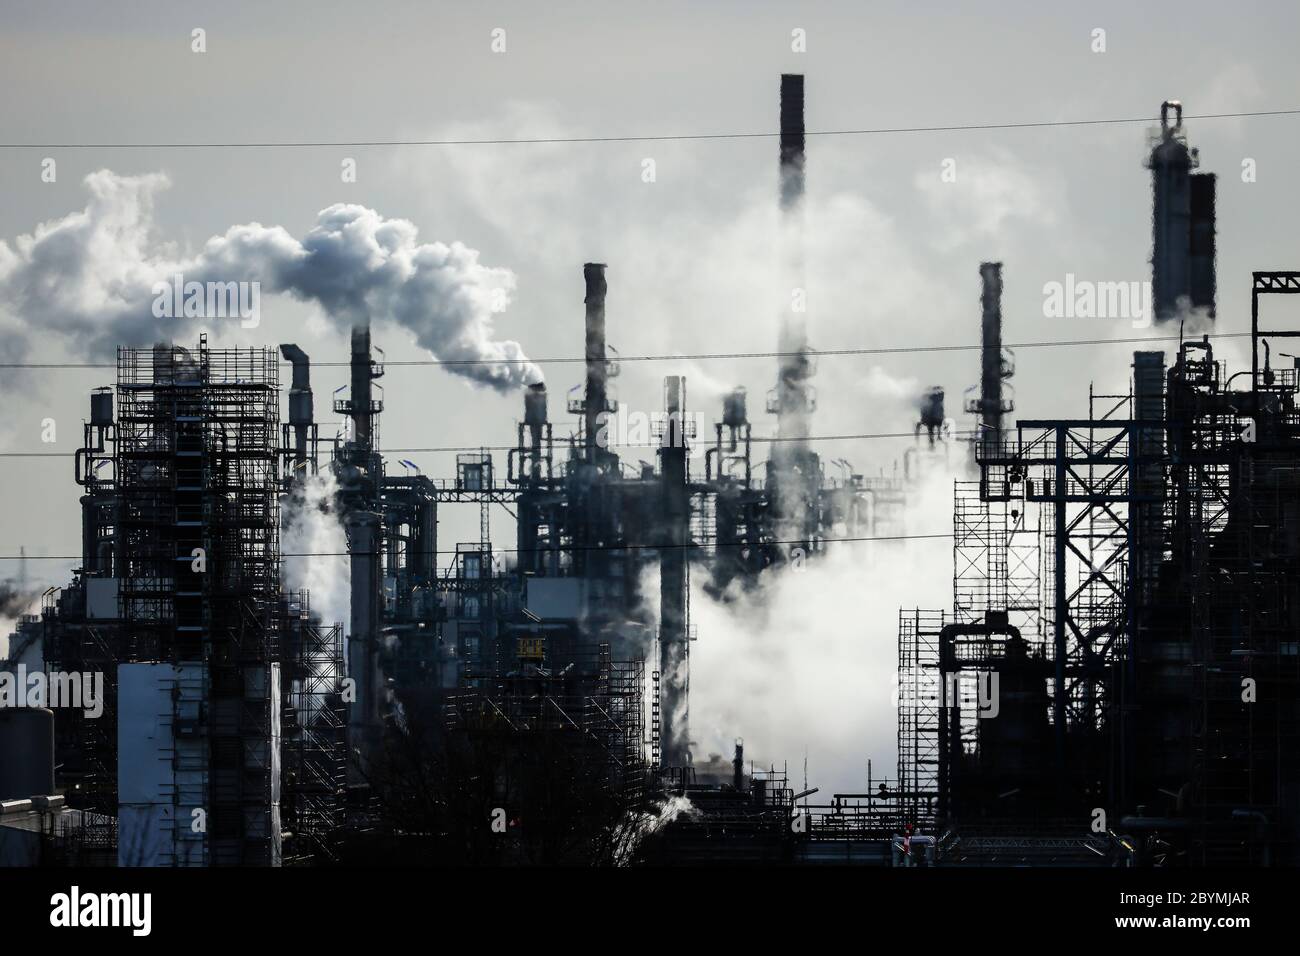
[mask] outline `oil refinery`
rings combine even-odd
[[[193,867],[369,865],[382,861],[446,864],[858,864],[872,866],[1180,867],[1300,863],[1300,570],[1300,361],[1283,350],[1300,329],[1266,318],[1275,297],[1300,293],[1300,271],[1254,272],[1250,288],[1216,289],[1215,175],[1200,168],[1179,101],[1168,100],[1148,148],[1152,193],[1152,305],[1157,326],[1176,339],[1166,352],[1142,348],[1070,418],[1031,418],[1010,399],[1016,361],[1002,339],[1003,262],[971,263],[969,328],[981,341],[958,426],[940,385],[918,390],[914,444],[890,475],[868,476],[814,451],[817,357],[797,295],[781,320],[774,385],[758,410],[739,386],[708,412],[690,403],[687,375],[669,371],[652,425],[657,461],[632,463],[618,455],[614,382],[621,368],[606,331],[618,326],[616,263],[574,263],[574,322],[556,326],[582,359],[582,388],[556,399],[541,380],[522,383],[517,421],[500,423],[489,446],[457,453],[454,473],[433,477],[386,455],[380,439],[385,362],[368,323],[351,328],[347,384],[327,407],[348,426],[332,437],[322,433],[309,356],[299,346],[219,347],[195,340],[118,346],[114,385],[94,390],[69,479],[81,487],[81,553],[73,576],[18,622],[2,665],[10,692],[0,716],[0,864]],[[722,600],[743,601],[767,578],[798,573],[852,542],[907,538],[909,499],[936,473],[951,493],[951,604],[870,610],[897,616],[897,766],[851,794],[796,786],[785,763],[747,761],[743,740],[724,758],[699,751],[691,734],[693,616],[691,580]],[[805,76],[780,76],[777,187],[783,281],[804,286]],[[100,678],[99,699],[79,709],[31,699],[32,676]],[[1250,314],[1250,367],[1234,368],[1216,353],[1215,316]],[[291,559],[331,559],[342,572],[317,596],[284,571]],[[440,515],[458,506],[479,510],[476,540],[439,541]],[[307,524],[337,528],[339,552],[291,551]],[[514,517],[513,541],[492,540],[489,512],[496,506]],[[752,414],[772,416],[776,437],[757,437]]]
[[[96,929],[216,945],[225,934],[337,946],[475,928],[625,930],[633,905],[709,919],[720,896],[729,930],[844,916],[927,943],[1124,928],[1247,929],[1290,904],[1272,878],[1300,865],[1300,342],[1296,103],[1289,9],[1232,18],[1189,1],[1153,17],[1096,1],[1087,20],[1036,4],[992,12],[847,4],[656,4],[581,11],[576,4],[250,4],[140,3],[133,12],[75,0],[0,13],[0,183],[0,542],[0,931]]]

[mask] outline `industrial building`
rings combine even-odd
[[[806,142],[803,75],[781,77],[779,183],[781,264],[792,295],[780,325],[776,383],[765,403],[777,426],[770,459],[756,462],[746,390],[727,393],[711,435],[695,434],[684,376],[665,375],[656,462],[629,465],[605,438],[619,366],[605,339],[613,268],[582,263],[584,383],[556,410],[543,383],[524,388],[512,446],[460,453],[448,477],[391,471],[381,440],[383,356],[366,325],[351,331],[348,392],[330,407],[349,422],[344,434],[323,439],[315,416],[310,358],[299,348],[122,347],[115,388],[96,390],[75,464],[84,524],[80,568],[15,635],[5,667],[108,675],[104,715],[30,709],[0,722],[0,748],[23,773],[0,773],[0,861],[113,859],[120,866],[367,864],[382,859],[512,863],[767,863],[1133,865],[1296,864],[1300,812],[1300,620],[1297,367],[1279,366],[1291,327],[1274,327],[1260,309],[1275,296],[1300,293],[1300,272],[1255,272],[1251,292],[1252,368],[1226,369],[1203,330],[1164,352],[1134,352],[1131,381],[1114,394],[1091,394],[1080,418],[1011,420],[1014,361],[1002,338],[1003,263],[979,265],[979,379],[963,405],[974,421],[960,452],[939,385],[918,394],[914,443],[891,477],[831,476],[814,446],[816,358],[803,305]],[[723,764],[694,751],[691,728],[692,575],[723,601],[847,541],[904,535],[907,500],[923,474],[969,463],[953,494],[953,601],[948,608],[898,610],[898,774],[812,804],[815,788],[794,791],[785,768],[746,766],[742,742]],[[1152,145],[1154,310],[1160,323],[1216,317],[1214,190],[1170,100]],[[282,535],[312,519],[336,522],[346,539],[347,620],[322,620],[308,591],[287,583]],[[478,506],[478,539],[439,543],[440,508]],[[511,546],[491,540],[488,510],[507,507],[517,525]],[[293,369],[282,424],[280,370]],[[317,507],[302,503],[327,478],[331,489]],[[691,468],[691,446],[704,444],[703,469]]]

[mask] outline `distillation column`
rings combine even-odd
[[[1213,319],[1215,315],[1216,282],[1215,265],[1215,209],[1216,179],[1214,174],[1193,172],[1199,165],[1198,149],[1189,147],[1182,121],[1183,107],[1177,99],[1162,103],[1160,129],[1155,136],[1147,164],[1152,174],[1153,206],[1152,297],[1156,322],[1185,318],[1192,309]],[[1174,112],[1174,122],[1170,122],[1170,111]]]
[[[980,453],[994,454],[1001,443],[1003,434],[1003,415],[1011,409],[1011,403],[1003,399],[1003,382],[1012,373],[1003,358],[1002,339],[1002,262],[985,262],[980,265],[982,318],[981,323],[981,374],[979,399],[968,404],[967,410],[977,414],[979,434],[975,437]]]
[[[382,375],[382,368],[372,362],[370,327],[357,325],[351,332],[351,390],[349,400],[335,403],[335,411],[350,416],[353,435],[336,464],[345,508],[344,520],[350,564],[351,602],[349,637],[347,642],[348,674],[352,680],[355,697],[349,708],[349,747],[364,759],[378,746],[382,730],[381,703],[383,689],[378,654],[381,627],[382,561],[383,538],[379,496],[382,479],[382,462],[374,447],[374,419],[382,405],[373,399],[372,381]]]

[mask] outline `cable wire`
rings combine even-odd
[[[817,358],[828,356],[852,356],[977,351],[982,349],[982,343],[965,344],[879,347],[856,347],[819,350],[730,352],[634,355],[611,357],[610,362],[643,362],[724,360],[774,358],[808,355]],[[455,366],[533,364],[586,364],[585,355],[532,359],[433,359],[387,360],[382,363],[386,368],[397,366]],[[1163,336],[1032,341],[1002,344],[1008,349],[1075,347],[1185,341],[1188,337],[1171,334]],[[116,363],[64,363],[0,363],[0,369],[115,369]],[[1211,339],[1251,337],[1251,331],[1207,333]],[[310,361],[313,368],[351,366],[349,361]],[[280,365],[288,367],[292,364],[281,360]]]
[[[764,139],[778,138],[783,134],[777,131],[681,134],[416,140],[266,141],[143,142],[41,143],[0,143],[0,149],[300,149],[325,148],[387,148],[510,145],[577,144]],[[859,128],[804,131],[807,137],[857,136],[922,133],[985,131],[1159,123],[1159,116],[896,127]],[[1252,118],[1299,115],[1300,109],[1270,110],[1196,114],[1184,115],[1183,121],[1237,118]]]

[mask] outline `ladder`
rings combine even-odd
[[[651,735],[651,769],[659,769],[661,760],[661,732],[660,709],[661,705],[660,690],[660,673],[656,668],[652,673]]]

